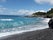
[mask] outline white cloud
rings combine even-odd
[[[23,9],[15,10],[14,8],[14,10],[6,8],[5,8],[1,6],[0,9],[0,15],[30,15],[36,12],[47,12],[43,10],[36,10],[38,11],[33,10],[29,10]]]
[[[20,9],[21,10],[17,11],[17,13],[25,15],[30,15],[35,12],[34,10],[30,10]]]
[[[53,0],[36,0],[34,1],[40,4],[44,3],[48,3],[52,5],[53,5]]]
[[[9,8],[0,7],[0,16],[1,14],[4,15],[30,15],[36,11],[33,10],[28,10],[24,9],[16,10],[7,9]]]
[[[3,14],[6,10],[6,8],[2,7],[0,7],[0,14]]]
[[[47,12],[44,10],[38,10],[35,12]]]

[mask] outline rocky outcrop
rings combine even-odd
[[[50,29],[51,27],[53,30],[53,18],[51,19],[50,19],[48,23]]]

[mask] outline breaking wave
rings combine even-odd
[[[2,21],[13,21],[13,19],[0,19]]]
[[[45,18],[41,18],[41,21],[39,17],[36,21],[37,22],[36,23],[35,22],[35,21],[32,21],[28,20],[26,21],[27,20],[22,21],[19,20],[18,23],[19,24],[17,24],[17,22],[13,23],[13,26],[17,26],[16,25],[20,24],[19,25],[21,24],[23,25],[24,23],[24,26],[22,26],[10,28],[0,30],[0,37],[2,37],[10,35],[19,34],[25,32],[34,31],[35,30],[39,30],[43,29],[48,28],[48,21],[51,19],[47,18],[43,19]],[[14,19],[0,19],[0,20],[5,21],[12,21]],[[29,25],[25,25],[26,23],[29,24],[27,23],[31,24],[30,23],[35,23],[32,25],[33,24]],[[34,20],[34,19],[33,18],[33,20]],[[40,20],[40,21],[39,22],[39,20]],[[12,25],[11,24],[11,26],[12,26]]]

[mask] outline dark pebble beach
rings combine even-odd
[[[20,34],[11,35],[0,38],[0,40],[53,40],[53,29],[46,28],[48,29],[44,29],[35,31],[27,32]]]

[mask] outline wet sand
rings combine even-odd
[[[27,32],[21,34],[17,34],[4,37],[0,38],[0,40],[53,40],[53,29],[52,29],[46,28],[48,29],[39,30],[35,31]]]

